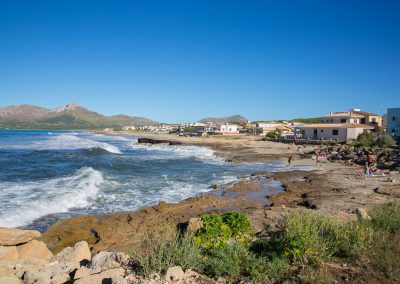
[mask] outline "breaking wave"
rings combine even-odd
[[[33,182],[0,182],[0,227],[17,227],[26,225],[36,219],[49,214],[67,212],[73,208],[84,208],[90,205],[92,200],[96,197],[100,186],[104,181],[102,173],[90,167],[85,167],[78,170],[71,176]]]

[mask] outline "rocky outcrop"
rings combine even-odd
[[[177,145],[181,145],[182,143],[183,142],[168,140],[164,140],[148,138],[138,138],[138,143],[151,144],[160,144]]]
[[[26,243],[41,236],[40,232],[33,230],[23,230],[11,228],[4,228],[0,227],[0,245],[7,246],[13,246]]]
[[[376,157],[376,164],[377,168],[387,170],[396,171],[400,171],[400,150],[398,147],[382,148],[377,148],[372,150],[366,147],[355,147],[348,145],[335,145],[331,146],[326,146],[321,149],[325,154],[329,161],[334,161],[343,162],[347,164],[351,164],[364,165],[367,159],[368,153],[373,153]],[[309,155],[315,154],[315,152],[307,154]]]
[[[88,262],[90,261],[91,257],[91,253],[87,242],[85,241],[80,241],[73,246],[75,247],[69,247],[65,248],[51,259],[52,262],[67,263],[71,263],[78,266],[83,263]]]

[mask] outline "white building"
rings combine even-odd
[[[366,116],[358,114],[357,114],[353,112],[334,112],[336,113],[331,113],[328,115],[324,116],[320,118],[320,123],[335,123],[339,124],[350,123],[360,124],[362,119]]]
[[[123,125],[122,130],[127,131],[132,131],[136,130],[136,127],[134,126],[124,126]]]
[[[215,134],[224,135],[238,135],[239,133],[238,125],[226,123],[227,124],[221,124],[216,126],[215,130]]]
[[[369,132],[375,128],[368,125],[353,123],[320,123],[318,124],[305,124],[296,128],[300,130],[303,138],[307,139],[316,140],[330,140],[345,141],[357,139],[358,135],[364,132]]]

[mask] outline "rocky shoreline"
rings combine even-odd
[[[133,212],[116,212],[98,215],[75,217],[57,222],[41,235],[34,231],[27,232],[31,239],[9,243],[2,241],[0,229],[0,283],[64,283],[66,278],[70,283],[164,283],[174,278],[182,283],[215,283],[215,281],[192,271],[183,272],[181,268],[174,268],[169,272],[154,276],[152,280],[140,278],[132,269],[133,261],[127,253],[133,248],[140,246],[140,238],[145,232],[162,230],[166,225],[176,227],[187,226],[192,218],[196,218],[205,213],[223,213],[227,211],[237,210],[245,213],[251,221],[253,231],[263,235],[269,228],[276,228],[287,213],[298,208],[315,211],[334,216],[344,221],[362,218],[372,206],[400,198],[400,178],[396,165],[386,170],[387,177],[364,177],[360,166],[355,164],[363,162],[364,152],[354,153],[346,146],[330,146],[323,149],[331,161],[336,161],[319,166],[313,171],[290,169],[284,172],[257,172],[239,181],[225,185],[217,185],[208,193],[187,199],[175,204],[169,204],[163,201],[155,206],[144,207]],[[314,148],[300,154],[292,146],[273,145],[282,150],[278,155],[295,155],[293,166],[316,166],[309,157],[321,148]],[[35,249],[27,250],[36,255],[36,248],[43,257],[38,263],[27,258],[20,258],[18,246],[33,246]],[[230,146],[239,149],[244,156],[246,151],[255,156],[259,150],[254,148],[257,143],[247,145],[244,151],[237,142]],[[75,261],[71,260],[76,251],[84,251],[85,258]],[[378,154],[379,163],[386,163],[391,154]],[[107,269],[103,270],[97,266],[98,258],[111,265],[106,265]],[[400,153],[395,149],[393,157],[398,158]],[[231,151],[221,146],[221,151],[227,153]],[[350,155],[354,155],[353,162],[349,164]],[[264,157],[270,154],[268,149]]]

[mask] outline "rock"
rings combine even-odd
[[[371,218],[368,214],[365,209],[361,208],[357,208],[355,211],[355,212],[357,216],[358,220],[371,220]]]
[[[115,269],[106,270],[102,272],[97,274],[93,274],[83,278],[78,279],[74,281],[74,284],[87,284],[100,283],[104,284],[113,283],[112,279],[120,277],[125,275],[125,270],[122,268],[113,268]]]
[[[90,264],[90,268],[94,270],[98,269],[101,271],[117,268],[122,267],[120,266],[127,267],[131,263],[131,259],[130,256],[120,252],[100,252],[92,258],[92,260]]]
[[[0,284],[22,284],[23,282],[21,280],[14,276],[8,276],[6,277],[0,277]]]
[[[174,267],[168,268],[166,272],[165,277],[166,281],[170,281],[174,282],[182,279],[185,277],[185,273],[184,272],[180,266],[176,266]]]
[[[35,230],[23,230],[11,228],[8,228],[0,227],[0,245],[11,246],[27,243],[32,240],[40,237],[41,236],[40,232],[39,232]]]
[[[90,261],[91,257],[91,253],[87,242],[85,241],[80,241],[73,246],[75,247],[68,247],[64,248],[61,252],[52,257],[51,261],[57,261],[61,263],[68,263],[68,262],[79,265],[86,261],[86,262]]]
[[[100,273],[101,271],[101,269],[91,269],[84,266],[83,266],[79,268],[78,268],[75,273],[74,275],[74,279],[78,279],[86,277],[92,274]]]
[[[18,254],[17,250],[15,246],[0,246],[0,261],[6,261],[14,263],[16,263],[18,259]]]
[[[28,259],[21,263],[17,263],[15,266],[15,274],[18,278],[22,278],[25,273],[29,271],[37,271],[41,269],[42,267],[46,267],[49,263],[48,261],[40,259]]]
[[[47,260],[52,259],[53,255],[49,250],[44,242],[39,241],[35,240],[31,240],[31,241],[25,244],[17,246],[18,256],[18,261],[23,261],[27,259],[42,259]]]
[[[60,284],[68,282],[70,279],[70,273],[76,268],[72,264],[66,265],[54,262],[47,265],[43,266],[38,269],[30,269],[26,271],[23,275],[24,283],[29,284],[43,283]]]
[[[1,261],[0,264],[0,277],[3,277],[14,276],[14,266],[11,262]]]
[[[203,227],[203,223],[201,219],[202,218],[190,218],[188,222],[187,230],[188,230],[190,234],[194,234],[200,229]]]
[[[115,277],[111,279],[111,283],[114,284],[128,284],[127,278],[126,280],[124,277],[120,276],[117,277]]]
[[[227,282],[224,278],[220,277],[217,278],[217,281],[214,280],[198,273],[189,269],[185,272],[185,276],[182,282],[186,284],[196,284],[194,283],[208,284],[227,283]]]

